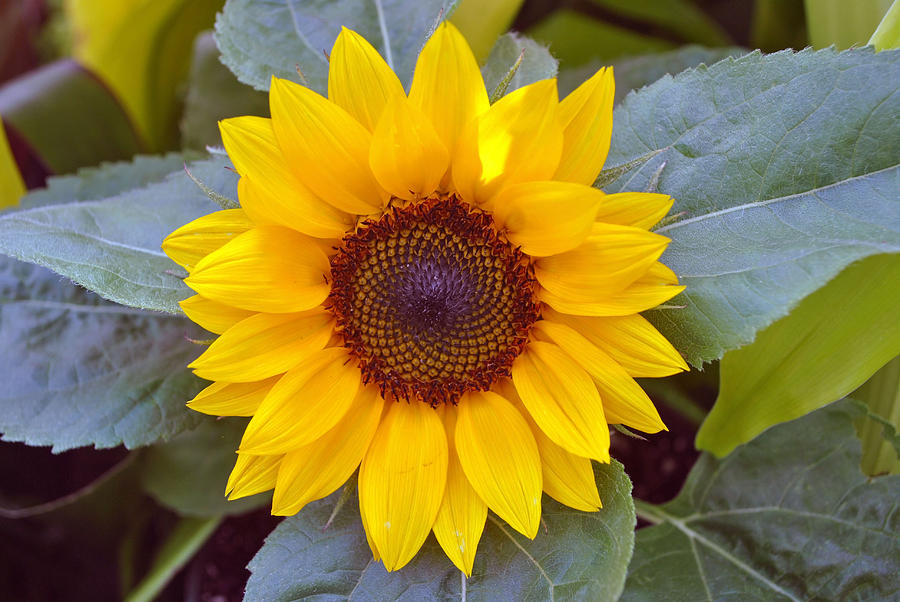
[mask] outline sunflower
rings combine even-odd
[[[592,186],[605,161],[612,131],[613,71],[604,68],[560,102],[555,79],[524,86],[491,104],[474,57],[460,32],[445,22],[420,52],[409,94],[376,50],[357,33],[344,28],[331,50],[327,98],[292,82],[273,77],[270,93],[271,118],[241,117],[220,122],[225,147],[239,175],[240,209],[223,210],[195,220],[168,236],[162,248],[189,273],[185,281],[197,294],[181,303],[187,317],[219,336],[190,367],[211,384],[187,405],[196,411],[219,416],[250,416],[226,490],[231,499],[273,489],[272,514],[289,515],[335,491],[358,470],[360,516],[373,554],[393,571],[412,560],[431,530],[452,562],[469,575],[489,509],[526,537],[535,538],[540,520],[542,492],[575,509],[595,512],[601,506],[590,460],[609,462],[609,423],[653,433],[665,428],[655,408],[632,377],[660,377],[688,369],[678,352],[639,314],[680,293],[676,276],[658,260],[670,240],[647,230],[668,212],[673,200],[662,194],[634,193],[605,194]]]

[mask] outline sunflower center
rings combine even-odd
[[[534,280],[525,255],[498,234],[488,213],[470,208],[454,196],[441,196],[391,210],[377,220],[368,221],[346,238],[331,264],[333,283],[329,302],[345,344],[358,359],[366,382],[375,381],[384,395],[421,400],[432,405],[456,401],[465,391],[486,390],[501,376],[508,376],[513,361],[524,348],[530,327],[538,317],[538,306],[533,298]]]

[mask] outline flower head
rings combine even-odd
[[[197,411],[215,415],[251,416],[227,488],[232,499],[274,488],[273,514],[289,515],[338,489],[359,468],[359,510],[373,554],[392,571],[411,561],[431,530],[451,560],[469,575],[488,510],[531,539],[538,530],[542,491],[570,507],[592,512],[601,506],[590,461],[609,462],[609,422],[653,433],[665,428],[652,404],[632,377],[665,376],[687,368],[677,351],[639,314],[682,291],[674,274],[658,261],[669,240],[647,230],[672,207],[666,195],[638,193],[605,194],[591,186],[605,161],[611,135],[613,86],[612,70],[602,69],[560,103],[555,80],[544,80],[518,89],[491,105],[471,50],[451,24],[441,25],[421,52],[409,94],[372,46],[353,31],[342,30],[330,55],[328,98],[285,80],[273,79],[270,93],[271,119],[240,117],[220,123],[225,146],[239,174],[240,209],[219,211],[186,225],[165,239],[164,250],[190,272],[185,282],[198,293],[181,304],[188,317],[219,336],[191,366],[199,377],[215,381],[188,404]]]

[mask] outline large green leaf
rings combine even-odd
[[[859,471],[860,443],[854,434],[852,421],[862,410],[842,402],[820,410],[801,419],[775,427],[720,461],[705,453],[694,468],[677,499],[660,507],[641,504],[638,513],[660,524],[638,531],[634,553],[622,601],[657,599],[662,591],[669,600],[888,600],[900,596],[900,525],[896,509],[900,491],[900,475],[869,480]]]
[[[183,147],[201,149],[207,146],[221,146],[222,142],[218,128],[218,121],[225,118],[246,115],[269,116],[268,99],[267,95],[239,82],[231,72],[219,60],[220,54],[210,31],[198,37],[195,44],[187,94],[185,98],[184,109],[180,125]]]
[[[217,208],[181,169],[162,181],[97,200],[29,208],[0,215],[0,251],[21,260],[45,266],[112,301],[133,307],[179,313],[177,303],[191,294],[177,271],[177,267],[159,248],[165,236],[182,225]],[[237,175],[223,168],[228,164],[222,156],[191,164],[192,173],[215,191],[235,199]],[[22,205],[28,207],[30,203],[27,196]]]
[[[845,396],[862,384],[879,368],[900,353],[900,299],[896,286],[900,279],[900,255],[881,255],[868,258],[850,266],[831,282],[802,301],[791,313],[760,332],[752,344],[726,353],[720,364],[720,388],[717,401],[697,434],[697,447],[721,456],[775,424],[796,418]]]
[[[242,513],[266,503],[272,497],[267,494],[261,494],[229,502],[224,496],[226,482],[236,459],[236,454],[247,420],[238,418],[217,419],[206,416],[197,428],[181,434],[170,441],[155,445],[143,453],[141,479],[144,489],[159,502],[183,515],[210,516]]]
[[[52,445],[55,452],[90,444],[100,449],[123,444],[130,449],[167,438],[197,423],[199,417],[184,409],[184,402],[198,392],[201,383],[185,367],[199,352],[184,336],[197,336],[195,328],[187,320],[110,304],[40,267],[0,257],[0,363],[4,385],[0,394],[0,431],[5,441],[21,441],[33,446]]]
[[[598,467],[597,480],[604,508],[595,514],[571,510],[545,497],[543,516],[546,525],[531,542],[490,514],[478,551],[472,576],[465,584],[467,597],[477,600],[535,600],[554,599],[613,600],[620,594],[633,542],[634,517],[630,482],[616,461]],[[310,596],[331,596],[345,599],[440,600],[461,598],[462,575],[445,556],[432,536],[414,560],[399,572],[387,573],[382,564],[372,560],[353,497],[326,532],[322,530],[335,504],[336,495],[306,507],[299,515],[286,519],[273,532],[248,566],[252,574],[247,584],[245,600],[294,600]]]
[[[406,85],[410,83],[419,51],[435,27],[454,10],[457,0],[313,0],[302,2],[294,0],[229,0],[216,21],[216,40],[222,53],[222,60],[240,80],[260,90],[268,90],[272,75],[309,85],[313,89],[325,95],[327,88],[328,56],[342,26],[354,30],[373,44]]]
[[[166,176],[182,167],[186,159],[184,155],[172,153],[158,156],[138,156],[129,161],[102,164],[98,167],[88,167],[79,169],[75,175],[57,176],[48,179],[46,188],[31,191],[21,201],[20,208],[25,209],[109,197],[133,189],[142,187],[163,180]]]
[[[688,290],[670,303],[687,307],[654,311],[647,314],[694,366],[721,357],[724,352],[751,342],[757,331],[787,313],[798,301],[823,285],[851,262],[872,254],[900,251],[900,199],[898,181],[900,149],[900,52],[864,49],[838,53],[832,50],[749,55],[667,77],[629,96],[616,110],[609,165],[622,164],[653,151],[662,151],[640,168],[623,177],[607,190],[644,190],[665,162],[658,182],[659,190],[677,199],[673,211],[682,216],[657,231],[673,239],[662,260],[678,274]]]

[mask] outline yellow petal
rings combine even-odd
[[[255,413],[262,401],[280,377],[279,375],[261,381],[240,383],[216,382],[207,387],[186,405],[191,409],[202,413],[217,416],[251,416]]]
[[[210,300],[200,295],[195,295],[180,302],[180,307],[188,318],[210,332],[220,334],[238,322],[250,316],[253,312]]]
[[[309,502],[328,496],[346,482],[359,465],[378,427],[385,403],[376,386],[361,387],[344,418],[320,438],[309,444],[286,454],[279,470],[272,505],[272,515],[287,516],[296,514]]]
[[[671,299],[687,288],[682,286],[663,285],[658,283],[648,284],[645,277],[641,277],[629,287],[623,290],[603,297],[592,302],[574,301],[554,294],[544,289],[538,291],[539,299],[554,309],[563,313],[586,316],[621,316],[634,314],[651,309]]]
[[[683,358],[667,339],[644,318],[638,315],[603,317],[591,317],[575,316],[558,313],[550,309],[545,309],[543,315],[544,319],[565,324],[580,333],[592,343],[615,359],[632,377],[664,377],[689,369]]]
[[[208,380],[223,380],[229,382],[249,382],[261,380],[287,371],[326,346],[333,332],[334,322],[330,313],[320,309],[305,312],[288,314],[255,314],[238,323],[215,340],[189,367],[194,369],[195,375]]]
[[[253,223],[242,209],[229,209],[215,212],[192,221],[168,235],[161,245],[164,252],[174,261],[189,271],[193,270],[201,259],[253,227]]]
[[[592,185],[599,174],[605,162],[610,143],[613,123],[613,105],[615,86],[612,67],[599,69],[596,74],[577,88],[561,101],[559,107],[560,120],[564,129],[564,144],[562,156],[554,179]]]
[[[547,256],[565,252],[575,248],[584,242],[591,232],[597,207],[603,201],[604,195],[600,190],[579,184],[548,181],[523,183],[506,187],[497,196],[493,204],[493,215],[498,227],[503,229],[511,242],[522,247],[523,252],[533,256]]]
[[[643,285],[673,285],[678,284],[678,278],[675,272],[660,262],[656,262],[651,267],[646,274],[639,279],[639,283]]]
[[[401,82],[372,45],[357,33],[343,27],[332,49],[329,59],[328,90],[329,99],[345,110],[370,131],[374,130],[387,103],[398,96],[406,98]]]
[[[200,261],[185,282],[198,293],[209,299],[252,311],[283,313],[307,310],[317,306],[325,300],[331,288],[325,279],[330,273],[330,264],[326,255],[313,240],[287,228],[275,226],[258,226],[238,236]]]
[[[607,195],[599,207],[596,217],[597,222],[637,227],[645,230],[651,228],[669,212],[674,201],[667,195],[655,193],[626,192]]]
[[[368,164],[371,135],[360,123],[340,107],[307,88],[289,81],[273,77],[270,92],[270,105],[273,127],[282,151],[300,179],[312,192],[341,210],[355,214],[370,214],[382,207],[389,197],[375,181]]]
[[[270,455],[262,456],[238,453],[237,460],[226,485],[226,494],[230,500],[236,499],[256,494],[271,489],[275,486],[279,464],[283,456],[279,455]]]
[[[495,386],[496,391],[512,402],[527,421],[536,441],[541,456],[543,489],[550,497],[570,507],[584,511],[595,511],[602,506],[599,496],[590,459],[572,454],[556,444],[540,429],[522,403],[510,379],[501,379]]]
[[[548,320],[541,320],[534,325],[534,333],[538,336],[542,335],[557,345],[570,356],[570,361],[575,361],[590,374],[601,395],[606,420],[613,424],[622,424],[649,433],[655,433],[666,428],[652,402],[643,390],[616,361],[570,327]]]
[[[431,122],[444,146],[452,155],[456,146],[458,138],[464,126],[489,109],[489,100],[478,65],[465,39],[453,25],[446,21],[440,25],[421,51],[416,66],[409,94],[410,102],[420,109]]]
[[[449,164],[449,154],[428,119],[404,97],[400,96],[389,103],[383,112],[374,133],[369,158],[370,166],[376,179],[382,187],[394,196],[409,200],[432,194],[437,190]]]
[[[278,145],[270,119],[250,116],[222,120],[219,125],[224,145],[241,178],[238,185],[238,195],[242,207],[255,223],[280,225],[292,228],[310,236],[325,238],[338,238],[354,223],[349,215],[319,198],[300,182]]]
[[[637,228],[599,223],[594,223],[590,236],[579,246],[568,252],[539,259],[535,265],[535,275],[541,286],[556,295],[573,301],[590,302],[616,291],[621,291],[647,272],[661,255],[670,241],[668,238]]]
[[[590,376],[559,347],[545,342],[535,341],[529,343],[525,350],[514,362],[512,368],[512,380],[523,403],[534,420],[550,439],[572,453],[604,462],[609,462],[609,432],[599,394]]]
[[[345,416],[355,397],[361,381],[359,368],[350,360],[345,348],[328,348],[317,352],[297,367],[287,372],[272,389],[260,406],[247,427],[240,445],[240,451],[257,454],[280,454],[295,450],[320,438],[337,424]]]
[[[535,424],[534,432],[541,456],[544,491],[552,498],[569,507],[588,512],[596,511],[602,507],[590,459],[572,454],[553,442]]]
[[[377,562],[382,558],[371,536],[364,507],[360,501],[359,506],[360,516],[367,542],[373,556],[373,560]]]
[[[444,414],[444,423],[446,428],[449,453],[447,483],[442,502],[433,527],[435,537],[450,560],[468,576],[471,576],[475,555],[485,524],[487,513],[487,506],[472,487],[464,472],[459,460],[454,439],[458,411],[457,407],[448,406]]]
[[[455,436],[456,447],[465,475],[477,493],[497,515],[522,534],[533,539],[536,535],[540,520],[542,483],[540,457],[533,435],[527,423],[518,410],[508,401],[493,391],[469,393],[460,400]]]
[[[361,511],[365,519],[364,526],[388,571],[400,569],[409,562],[421,547],[433,525],[442,500],[447,478],[448,460],[448,447],[444,427],[437,412],[424,402],[393,402],[383,420],[362,463],[359,476],[359,498]]]
[[[452,178],[457,190],[465,200],[473,203],[486,204],[504,187],[518,183],[551,179],[558,166],[563,144],[563,135],[557,112],[557,80],[543,80],[518,89],[496,102],[489,110],[467,126],[461,135],[453,159]]]

